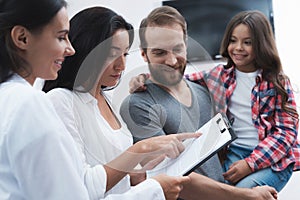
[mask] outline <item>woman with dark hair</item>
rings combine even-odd
[[[75,53],[68,39],[69,21],[66,9],[66,2],[62,0],[1,0],[0,5],[0,115],[0,199],[26,199],[30,200],[53,199],[88,199],[88,194],[82,179],[83,165],[71,136],[61,122],[50,102],[43,92],[35,90],[32,85],[37,77],[45,79],[55,79],[65,57]]]
[[[86,85],[85,87],[80,89],[83,92],[87,92],[94,87],[98,77],[103,68],[104,63],[110,52],[106,50],[110,48],[112,35],[120,29],[128,30],[129,38],[129,48],[133,41],[134,34],[132,25],[128,23],[120,16],[108,9],[100,7],[95,7],[93,8],[89,8],[78,13],[70,20],[70,40],[73,46],[76,50],[76,56],[74,56],[70,59],[66,59],[63,64],[64,67],[58,72],[59,76],[56,80],[46,81],[43,88],[45,92],[57,87],[65,88],[71,90],[78,90],[78,86]],[[96,55],[97,61],[97,65],[85,65],[86,69],[82,69],[81,65],[88,54],[97,47],[96,51],[100,53]],[[80,66],[81,68],[80,77],[77,76]]]
[[[91,199],[96,199],[112,195],[124,199],[135,199],[138,195],[138,199],[177,199],[183,183],[190,180],[186,177],[172,177],[161,175],[146,180],[141,183],[128,175],[139,162],[148,163],[139,172],[144,177],[145,169],[160,161],[164,156],[160,150],[147,147],[142,143],[132,146],[132,136],[111,104],[110,99],[104,91],[117,85],[120,79],[122,72],[125,68],[125,60],[133,40],[133,27],[120,16],[111,10],[103,7],[91,7],[80,12],[71,19],[69,37],[77,53],[64,61],[62,69],[58,74],[58,78],[54,81],[45,81],[44,91],[49,91],[47,95],[53,103],[62,121],[72,135],[82,153],[86,164],[85,181]],[[175,152],[167,156],[175,157],[183,150],[180,141],[184,138],[198,136],[193,134],[182,134],[179,138],[174,135],[171,143],[166,137],[152,138],[145,142],[149,144],[161,143],[167,146],[175,143]],[[132,153],[122,160],[113,160],[125,151]],[[148,157],[152,155],[155,159],[148,162],[137,157]],[[135,182],[136,186],[131,188],[130,181]],[[142,147],[135,151],[130,150],[134,147]],[[107,182],[99,181],[106,176]]]

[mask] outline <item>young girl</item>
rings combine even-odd
[[[227,58],[227,64],[218,66],[206,72],[198,72],[187,76],[188,79],[197,82],[206,86],[213,96],[215,101],[215,108],[217,112],[226,113],[228,117],[232,122],[232,127],[239,138],[229,146],[224,166],[225,171],[224,178],[239,187],[253,187],[257,185],[269,185],[275,187],[279,192],[285,185],[291,176],[293,170],[300,170],[298,141],[297,140],[298,118],[295,101],[291,86],[288,77],[283,73],[280,59],[277,51],[271,26],[266,17],[260,11],[243,11],[234,16],[227,26],[221,45],[221,53],[224,58]]]
[[[278,192],[284,187],[292,175],[292,170],[300,170],[300,154],[299,141],[297,140],[298,128],[298,114],[296,109],[296,105],[293,93],[288,77],[283,73],[280,59],[277,50],[274,37],[270,23],[264,15],[258,11],[243,11],[234,16],[227,26],[221,45],[221,55],[228,60],[226,65],[219,65],[212,69],[202,72],[197,72],[186,76],[186,78],[207,87],[214,99],[215,107],[216,112],[220,112],[227,115],[238,138],[229,146],[224,165],[225,172],[224,177],[228,182],[239,187],[253,187],[259,185],[269,185],[275,187]],[[146,89],[143,83],[147,75],[142,74],[132,79],[130,83],[130,92],[135,90],[140,91]]]

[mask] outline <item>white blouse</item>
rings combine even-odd
[[[131,188],[129,175],[125,176],[122,180],[109,191],[105,193],[106,185],[106,179],[100,179],[97,175],[98,171],[97,168],[103,168],[102,166],[115,158],[132,145],[132,137],[125,124],[120,119],[118,112],[113,112],[121,122],[122,128],[118,130],[113,130],[108,123],[103,117],[100,112],[97,104],[97,100],[89,93],[72,92],[72,91],[65,89],[57,88],[47,93],[47,95],[50,99],[55,107],[59,115],[76,142],[78,147],[82,153],[83,158],[86,166],[86,172],[85,176],[88,177],[85,182],[91,199],[97,199],[100,197],[107,197],[118,194],[122,199],[126,199],[125,191],[128,196],[128,199],[136,198],[151,199],[164,199],[163,191],[158,183],[154,180],[149,179],[140,184]],[[103,183],[96,183],[101,180]],[[106,98],[107,102],[111,102]]]
[[[18,75],[14,75],[9,81],[0,84],[0,199],[21,200],[27,199],[34,200],[46,200],[85,199],[89,198],[83,179],[84,179],[83,163],[78,150],[74,147],[75,143],[56,113],[50,101],[46,98],[44,93],[35,89],[26,81]]]

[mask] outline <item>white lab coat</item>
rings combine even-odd
[[[0,199],[21,200],[25,199],[32,200],[45,200],[88,199],[88,193],[84,185],[83,176],[83,164],[71,136],[60,121],[53,107],[46,97],[44,93],[35,89],[27,82],[18,75],[15,75],[7,82],[0,84]]]

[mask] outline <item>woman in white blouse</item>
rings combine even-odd
[[[163,175],[146,180],[134,187],[131,187],[129,174],[138,163],[134,158],[144,155],[138,151],[129,153],[127,158],[123,160],[112,160],[132,146],[132,137],[128,130],[110,104],[110,100],[104,93],[105,89],[116,86],[125,67],[125,59],[133,40],[133,27],[120,16],[109,9],[101,7],[92,7],[84,10],[75,15],[70,22],[70,28],[69,37],[76,51],[75,55],[66,59],[56,81],[45,81],[44,91],[48,91],[48,97],[51,100],[63,122],[77,143],[77,145],[81,152],[86,165],[85,181],[91,199],[96,199],[113,195],[126,199],[125,192],[129,195],[128,199],[133,199],[137,197],[140,199],[176,199],[183,183],[190,180],[186,177],[170,177]],[[184,149],[180,141],[185,137],[198,137],[192,134],[183,135],[175,139],[173,145],[169,144],[171,148],[175,147],[168,156],[175,157]],[[156,159],[151,160],[145,167],[150,167],[154,164],[162,160],[161,152],[157,151],[153,152],[146,148],[144,153],[147,153],[150,157],[151,152]],[[168,145],[168,141],[161,138],[162,144]],[[102,181],[105,173],[108,174],[106,181]]]

